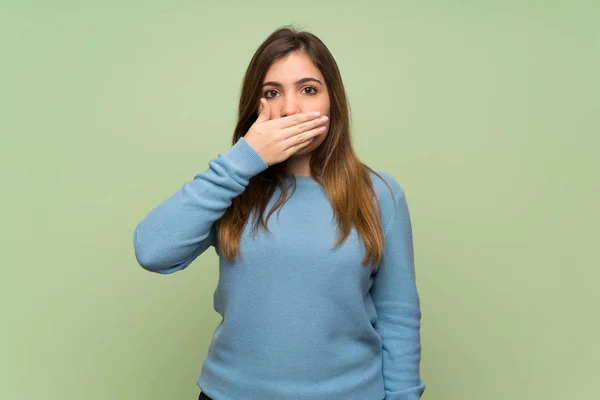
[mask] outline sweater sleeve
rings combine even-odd
[[[375,274],[371,294],[377,313],[377,319],[374,327],[382,339],[383,372],[386,400],[418,400],[425,390],[425,385],[420,376],[421,345],[420,340],[420,322],[421,316],[419,295],[416,286],[411,221],[404,193],[400,188],[400,193],[395,196],[396,203],[386,227],[384,258]]]
[[[217,249],[215,223],[225,212],[235,198],[245,190],[251,178],[269,167],[242,136],[225,154],[220,154],[209,162],[209,169],[196,175],[194,179],[183,184],[182,188],[149,212],[136,226],[133,233],[134,250],[137,261],[142,267],[150,271],[165,274],[171,273],[185,268],[211,245]]]

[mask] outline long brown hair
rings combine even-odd
[[[257,49],[247,68],[242,85],[238,111],[238,120],[232,140],[232,145],[245,135],[258,117],[258,107],[264,78],[271,64],[293,52],[301,51],[308,55],[324,77],[330,97],[330,119],[329,132],[321,145],[312,152],[310,162],[311,176],[320,183],[328,195],[338,226],[338,239],[333,248],[337,247],[347,239],[353,225],[365,246],[365,254],[362,264],[373,258],[372,269],[376,268],[382,257],[384,242],[383,226],[380,214],[380,204],[369,175],[369,171],[381,178],[393,194],[391,187],[380,175],[359,160],[352,146],[350,134],[350,111],[339,69],[333,56],[321,40],[312,33],[296,30],[288,25],[274,31]],[[291,176],[284,169],[284,162],[273,165],[251,178],[244,192],[235,198],[222,217],[217,221],[219,253],[231,261],[239,252],[239,241],[252,210],[256,210],[253,223],[254,233],[261,226],[268,230],[266,220],[288,200],[285,178]],[[278,200],[265,219],[264,215],[268,202],[278,186],[282,189]]]

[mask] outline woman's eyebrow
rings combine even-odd
[[[321,81],[315,78],[311,77],[305,77],[295,82],[295,85],[298,86],[303,84],[307,82],[316,82],[322,85]],[[281,88],[284,86],[280,83],[275,81],[270,81],[263,83],[262,87],[266,86],[272,86]]]

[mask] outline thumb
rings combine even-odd
[[[261,123],[269,120],[270,118],[270,108],[268,102],[263,98],[260,99],[259,113],[256,123]]]

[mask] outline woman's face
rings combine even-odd
[[[325,81],[321,73],[308,56],[302,52],[294,52],[272,64],[267,72],[263,83],[262,96],[268,101],[271,112],[270,119],[275,119],[299,113],[319,111],[323,115],[329,116],[330,110],[330,100]],[[303,154],[310,153],[323,142],[327,134],[327,132],[316,137],[310,145],[295,154]],[[330,121],[326,123],[328,130]]]

